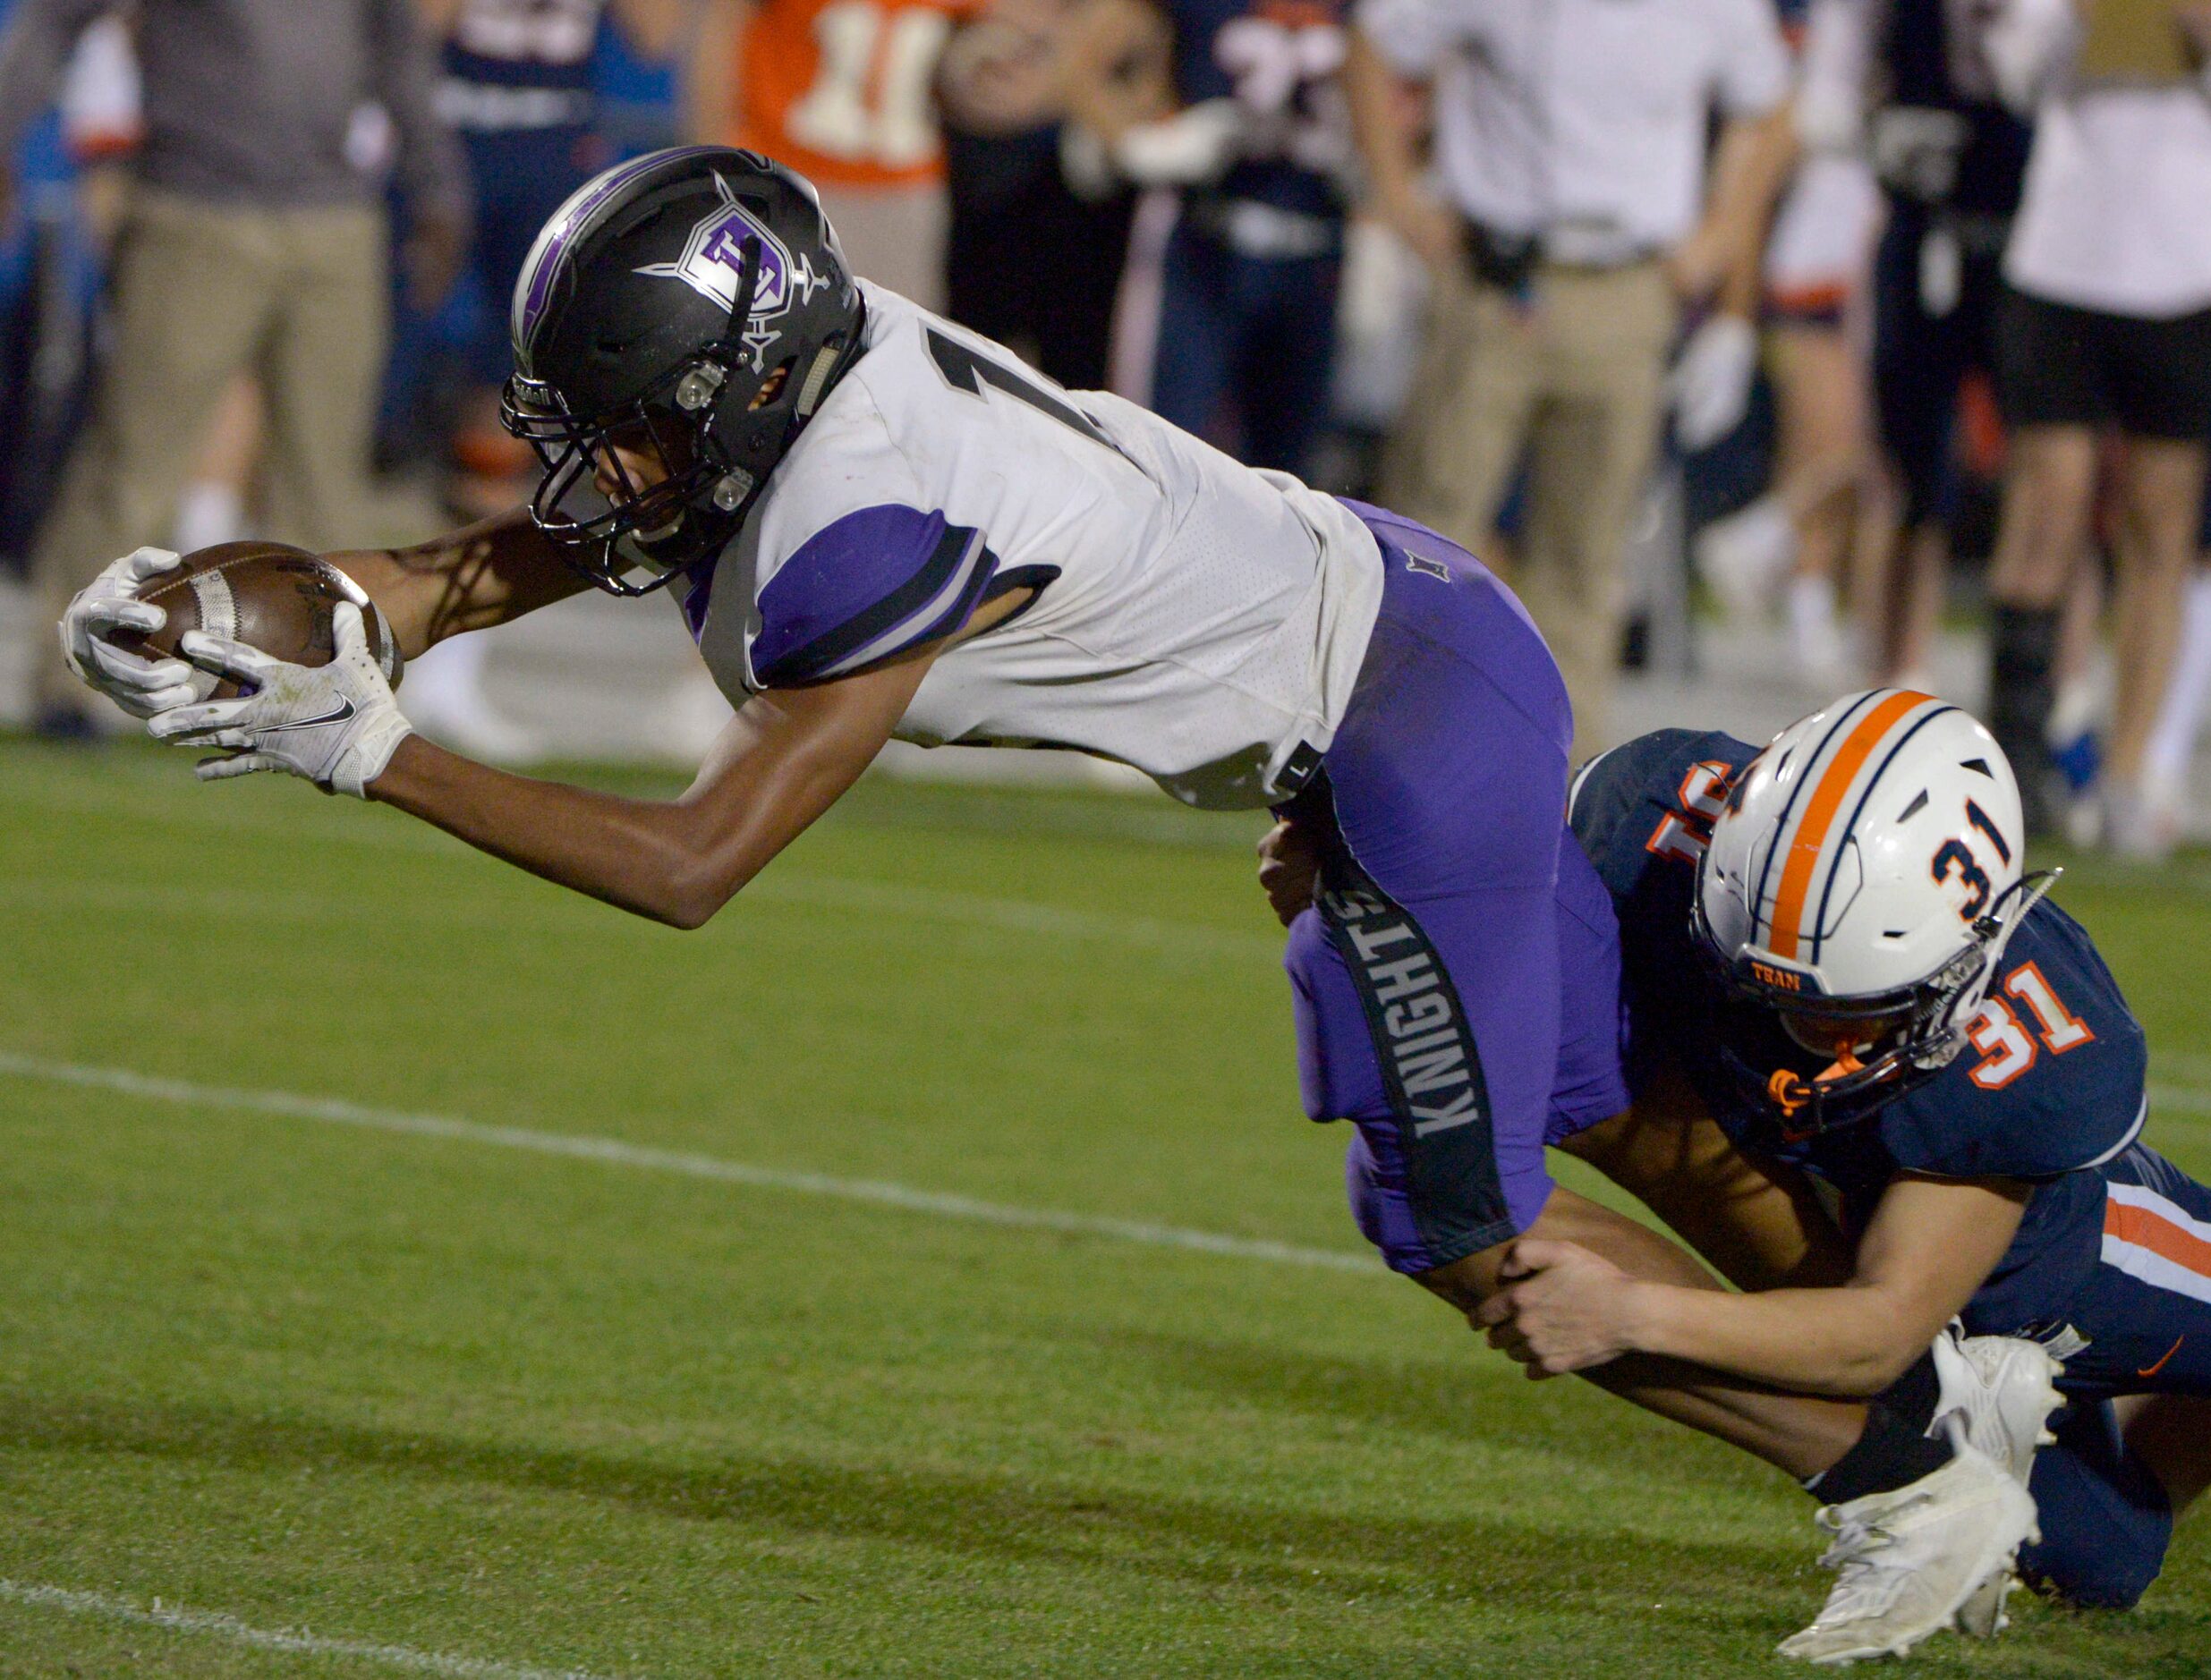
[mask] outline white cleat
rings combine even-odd
[[[1968,1443],[2004,1466],[2021,1486],[2028,1484],[2037,1448],[2054,1439],[2046,1424],[2050,1414],[2064,1402],[2054,1385],[2064,1366],[2040,1344],[2020,1338],[1993,1336],[1966,1337],[1946,1330],[1934,1344],[1933,1352],[1941,1385],[1935,1416],[1939,1421],[1955,1414],[1960,1421]]]
[[[2037,1449],[2054,1440],[2046,1420],[2064,1402],[2054,1384],[2063,1370],[2062,1362],[2040,1344],[2020,1338],[1993,1336],[1969,1338],[1948,1329],[1934,1344],[1934,1354],[1941,1383],[1937,1418],[1954,1418],[1968,1442],[2004,1467],[2021,1487],[2028,1486]],[[1957,1625],[1961,1631],[1977,1638],[1993,1638],[2008,1625],[2004,1601],[2018,1582],[2009,1565],[1979,1583],[1958,1611]]]
[[[1880,1655],[1904,1655],[1927,1636],[1952,1625],[1962,1608],[1996,1578],[2009,1579],[2018,1547],[2035,1532],[2035,1504],[2022,1485],[1994,1460],[1969,1444],[1961,1444],[1952,1462],[1908,1487],[1821,1510],[1816,1521],[1837,1537],[1821,1561],[1840,1577],[1816,1622],[1778,1646],[1781,1656],[1835,1666]],[[1999,1617],[2003,1592],[1994,1594]]]

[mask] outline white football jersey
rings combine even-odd
[[[1280,795],[1284,768],[1326,750],[1348,705],[1380,606],[1383,574],[1378,542],[1349,508],[1283,474],[1252,471],[1146,412],[1104,393],[1065,393],[1000,347],[865,282],[866,350],[778,466],[744,524],[685,607],[716,682],[735,704],[759,690],[833,680],[959,630],[978,605],[1015,588],[1041,591],[1025,609],[939,656],[895,734],[915,743],[1067,747],[1134,765],[1180,800],[1207,808],[1254,808]]]

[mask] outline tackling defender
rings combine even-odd
[[[1955,708],[1911,692],[1877,691],[1849,697],[1788,728],[1763,752],[1723,734],[1662,730],[1599,758],[1576,780],[1570,819],[1612,895],[1620,920],[1630,1032],[1629,1077],[1640,1098],[1676,1069],[1741,1149],[1799,1167],[1829,1188],[1858,1259],[1848,1286],[1723,1295],[1638,1281],[1571,1243],[1521,1243],[1512,1269],[1528,1273],[1483,1310],[1495,1340],[1544,1375],[1632,1353],[1677,1357],[1792,1388],[1848,1395],[1886,1382],[1953,1313],[1972,1334],[2037,1338],[2064,1362],[2055,1444],[2033,1457],[2033,1422],[2012,1420],[2010,1454],[2039,1504],[2042,1540],[2021,1553],[2022,1572],[2082,1605],[2130,1607],[2158,1573],[2175,1517],[2211,1480],[2211,1193],[2139,1141],[2147,1109],[2145,1038],[2085,930],[2045,896],[2054,877],[2023,872],[2020,793],[1988,732]]]
[[[1000,349],[850,275],[806,183],[753,153],[691,147],[631,162],[585,185],[540,234],[515,291],[507,420],[547,465],[532,505],[412,550],[333,556],[372,595],[411,658],[444,636],[506,621],[591,584],[626,596],[670,586],[736,717],[683,798],[646,802],[515,776],[462,759],[410,734],[347,607],[336,613],[337,658],[310,669],[204,635],[184,640],[184,660],[133,658],[105,637],[162,622],[133,592],[175,557],[147,550],[117,563],[69,609],[63,641],[78,672],[141,714],[159,738],[217,751],[204,778],[276,769],[394,805],[546,878],[681,928],[702,924],[855,781],[886,740],[1074,748],[1130,762],[1187,802],[1218,808],[1293,807],[1329,827],[1321,919],[1290,943],[1306,1102],[1316,1118],[1351,1118],[1430,1285],[1470,1302],[1485,1296],[1517,1236],[1573,1239],[1644,1276],[1698,1284],[1702,1268],[1655,1235],[1550,1183],[1543,1149],[1626,1107],[1619,1046],[1617,935],[1608,896],[1564,823],[1570,715],[1557,668],[1516,600],[1468,555],[1417,525],[1239,465],[1150,414],[1105,395],[1059,391]],[[1807,1475],[1834,1466],[1866,1430],[1866,1407],[1632,1359],[1595,1379]],[[1935,1502],[2006,1557],[2019,1526],[1994,1466],[1965,1458]],[[208,703],[192,690],[212,670],[252,684],[248,698]]]
[[[1501,1287],[1469,1315],[1536,1376],[1599,1372],[1619,1357],[1679,1359],[1800,1392],[1882,1396],[1851,1459],[1807,1485],[1826,1499],[1840,1582],[1821,1618],[1782,1650],[1822,1662],[1901,1650],[1951,1618],[1918,1608],[1958,1591],[1956,1572],[1926,1544],[1924,1481],[1952,1452],[1932,1419],[1956,1409],[1969,1442],[2032,1487],[2042,1533],[2020,1557],[2028,1577],[2085,1606],[2129,1607],[2158,1573],[2175,1517],[2211,1481],[2211,1193],[2139,1141],[2146,1112],[2144,1037],[2084,930],[2044,897],[2054,877],[2025,873],[2019,791],[1986,728],[1925,694],[1881,690],[1850,697],[1785,730],[1764,752],[1723,734],[1661,730],[1599,758],[1575,780],[1569,820],[1611,894],[1620,921],[1633,1111],[1563,1142],[1661,1212],[1748,1294],[1731,1294],[1637,1278],[1571,1243],[1516,1243]],[[1286,921],[1309,904],[1317,856],[1310,827],[1285,822],[1263,844],[1262,884]],[[1355,1146],[1348,1176],[1362,1226],[1397,1265],[1393,1186]],[[1956,1600],[1960,1625],[1993,1633],[2010,1577],[2000,1571]],[[1850,1248],[1833,1277],[1804,1265],[1831,1231],[1823,1206],[1835,1209]],[[2049,1449],[2037,1453],[2055,1374],[2066,1402]],[[1823,1188],[1818,1201],[1788,1191],[1803,1175]]]

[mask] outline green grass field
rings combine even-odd
[[[1436,1304],[1365,1260],[1340,1205],[1340,1133],[1299,1116],[1277,943],[1249,877],[1254,825],[1140,802],[865,785],[704,933],[670,934],[536,883],[395,816],[266,778],[203,789],[166,752],[68,753],[0,749],[0,1674],[47,1676],[1705,1676],[1784,1673],[1768,1654],[1821,1600],[1809,1502],[1773,1473],[1572,1382],[1530,1386]],[[2211,1171],[2211,862],[2147,877],[2082,866],[2061,891],[2097,935],[2150,1029],[2159,1085],[2151,1139],[2196,1171]],[[2164,1578],[2134,1615],[2084,1617],[2029,1605],[1994,1645],[1932,1642],[1914,1673],[2089,1676],[2211,1675],[2211,1518],[2184,1527]]]

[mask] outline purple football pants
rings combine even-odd
[[[1293,925],[1285,962],[1293,985],[1304,1106],[1313,1120],[1356,1123],[1346,1170],[1355,1218],[1394,1270],[1420,1273],[1510,1239],[1534,1223],[1551,1191],[1543,1147],[1625,1109],[1618,931],[1609,896],[1565,824],[1571,711],[1557,666],[1516,598],[1465,550],[1408,520],[1353,504],[1382,544],[1386,584],[1379,618],[1348,711],[1314,783],[1286,810],[1337,836],[1326,848],[1318,903]]]

